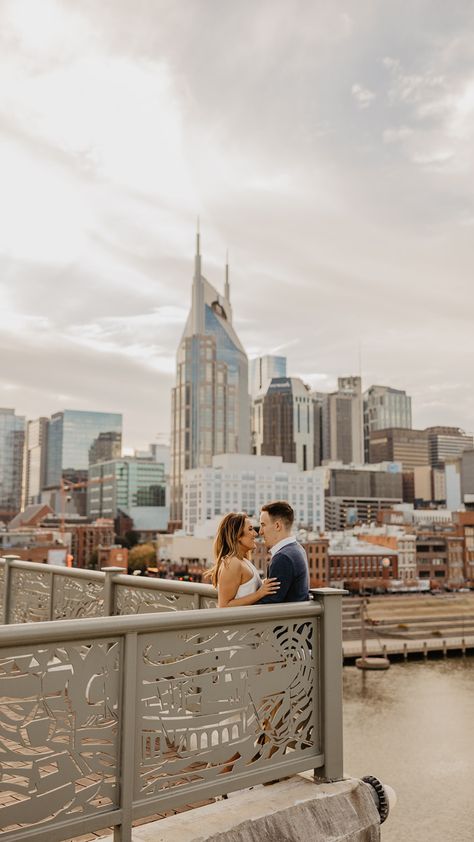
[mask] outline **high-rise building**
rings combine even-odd
[[[100,432],[99,435],[93,442],[89,450],[89,465],[120,458],[122,450],[122,436],[121,432],[112,431]]]
[[[253,402],[253,448],[255,455],[268,455],[281,456],[284,462],[297,464],[300,470],[311,470],[314,466],[314,414],[313,401],[309,388],[298,378],[274,377]]]
[[[365,461],[369,462],[369,444],[371,431],[389,428],[411,428],[412,424],[411,398],[404,391],[386,386],[372,385],[363,395]]]
[[[164,465],[165,473],[168,477],[170,469],[170,449],[169,445],[160,443],[151,443],[149,446],[149,451],[155,462],[160,462]]]
[[[89,483],[87,513],[91,519],[106,518],[116,519],[120,512],[133,520],[135,530],[162,530],[168,528],[169,510],[166,499],[166,477],[164,464],[155,461],[150,453],[149,458],[124,457],[91,465],[89,469]]]
[[[250,517],[257,518],[262,505],[276,499],[288,500],[295,512],[295,525],[317,530],[324,530],[324,487],[325,469],[319,468],[309,471],[300,471],[295,463],[284,463],[280,456],[233,455],[214,456],[212,466],[186,471],[184,477],[183,525],[187,533],[192,534],[197,524],[219,517],[229,511],[246,511]]]
[[[102,432],[117,433],[121,435],[122,427],[122,414],[69,410],[53,414],[49,422],[47,448],[47,461],[45,486],[40,501],[46,503],[58,513],[77,514],[85,517],[87,504],[89,453],[92,446]],[[61,492],[63,480],[69,483],[67,496]]]
[[[474,506],[474,449],[464,451],[461,457],[461,487],[462,501],[466,508],[471,510]],[[474,540],[471,547],[474,555]]]
[[[22,507],[41,502],[41,493],[46,483],[47,449],[47,441],[49,420],[44,416],[27,423],[25,446],[24,471],[23,494]]]
[[[66,476],[70,479],[78,473],[85,475],[89,466],[89,452],[93,444],[101,433],[122,433],[122,414],[73,410],[64,410],[53,415],[49,421],[47,455],[46,488],[56,488],[60,486],[62,478]]]
[[[391,508],[402,501],[403,478],[400,463],[385,463],[369,465],[365,464],[345,466],[340,463],[328,463],[322,470],[326,471],[325,523],[327,529],[344,529],[357,523],[369,523],[376,520],[379,512]]]
[[[313,462],[315,467],[321,465],[323,460],[324,447],[323,438],[327,429],[327,416],[328,402],[329,394],[312,391],[311,395],[313,403],[313,417],[314,439],[314,451]],[[328,451],[328,446],[325,447]]]
[[[265,355],[249,361],[250,371],[250,394],[253,401],[261,391],[266,390],[270,382],[274,378],[285,378],[287,375],[287,360],[285,356]]]
[[[345,464],[355,463],[360,464],[364,461],[363,426],[363,408],[361,378],[356,376],[338,377],[338,391],[328,394],[314,392],[313,397],[320,406],[322,461],[341,461]]]
[[[446,508],[451,511],[456,511],[460,509],[463,503],[462,496],[461,458],[455,458],[451,460],[447,460],[444,464],[444,468],[446,491]]]
[[[14,409],[0,408],[0,520],[10,520],[21,509],[23,469],[25,430],[25,417],[17,416]]]
[[[446,501],[446,481],[445,468],[433,468],[429,465],[418,466],[413,469],[414,481],[414,501],[416,501],[418,506],[421,506],[433,503],[440,505]]]
[[[402,477],[401,466],[396,463],[383,463],[379,465],[365,465],[345,467],[332,464],[326,466],[329,477],[327,488],[328,496],[333,497],[390,498],[401,500],[402,496]]]
[[[197,237],[191,308],[177,354],[176,385],[172,392],[171,459],[171,491],[170,512],[171,528],[178,528],[182,522],[183,476],[185,470],[212,465],[212,455],[226,453],[250,453],[250,403],[248,387],[248,362],[246,353],[238,338],[232,323],[228,266],[226,266],[224,296],[220,295],[202,274],[199,231]]]
[[[437,426],[426,428],[425,432],[428,437],[431,466],[437,468],[442,468],[445,462],[459,457],[466,450],[470,450],[474,448],[474,439],[472,435],[468,435],[462,430],[455,427]]]
[[[386,461],[393,462],[401,462],[405,472],[411,471],[418,466],[430,465],[428,436],[424,430],[417,430],[397,428],[386,429],[373,431],[370,436],[369,447],[369,463],[377,463]]]

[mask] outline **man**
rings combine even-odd
[[[261,510],[259,534],[263,537],[266,546],[270,549],[271,561],[268,573],[269,578],[276,578],[280,584],[279,590],[261,599],[259,604],[274,604],[283,602],[304,601],[309,600],[309,577],[307,557],[305,551],[291,534],[294,518],[294,511],[287,501],[276,501],[263,506]]]

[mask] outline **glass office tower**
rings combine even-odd
[[[263,391],[266,390],[270,382],[274,378],[285,378],[287,375],[287,358],[283,356],[269,355],[265,355],[250,360],[250,393],[253,400]]]
[[[25,450],[23,501],[23,506],[41,503],[41,491],[45,486],[47,459],[47,444],[49,420],[46,416],[27,422]]]
[[[123,458],[101,462],[91,466],[89,475],[91,482],[88,498],[88,515],[92,518],[116,518],[120,509],[133,518],[136,508],[154,508],[166,506],[166,481],[164,464],[149,460],[131,457]]]
[[[0,519],[8,520],[20,511],[21,503],[25,429],[25,418],[15,415],[15,409],[0,408]]]
[[[191,308],[177,354],[176,385],[172,392],[171,461],[171,484],[170,517],[172,528],[179,528],[182,522],[183,473],[187,469],[212,465],[212,455],[226,453],[250,453],[250,402],[248,388],[248,359],[232,324],[232,313],[228,269],[226,265],[224,297],[202,276],[199,234],[198,232],[196,249]]]
[[[48,436],[46,482],[46,488],[60,487],[61,477],[66,475],[70,477],[81,473],[85,476],[89,466],[89,451],[93,443],[101,433],[109,432],[122,433],[122,414],[70,410],[56,413],[52,416],[49,425]]]
[[[369,463],[369,452],[370,436],[373,431],[390,428],[399,428],[410,429],[412,425],[411,397],[407,395],[405,391],[386,386],[372,385],[364,394],[364,439],[365,461]]]

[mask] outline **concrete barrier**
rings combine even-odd
[[[369,786],[356,779],[350,779],[330,784],[316,784],[310,773],[304,773],[270,786],[261,786],[230,794],[228,799],[165,818],[133,829],[132,842],[267,842],[350,842],[380,842],[380,818]],[[112,842],[112,835],[102,841]]]

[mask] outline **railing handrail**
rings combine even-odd
[[[247,623],[251,620],[279,618],[283,621],[289,619],[305,619],[322,615],[323,611],[321,604],[314,602],[304,602],[284,603],[273,605],[202,609],[198,612],[194,609],[152,614],[131,615],[63,620],[59,624],[56,620],[6,625],[0,628],[0,648],[35,642],[39,644],[57,641],[65,641],[125,635],[134,632],[141,633],[191,628],[196,626],[207,628],[222,625],[224,621],[230,624]]]
[[[185,594],[197,594],[209,597],[217,597],[217,590],[211,585],[193,582],[183,582],[175,580],[137,576],[119,573],[112,574],[114,583],[141,588],[147,588]]]
[[[43,572],[57,575],[70,576],[74,578],[82,578],[93,579],[102,581],[104,577],[103,571],[88,570],[80,568],[70,568],[59,565],[55,565],[44,563],[32,562],[25,560],[8,558],[10,567],[15,569],[30,570],[37,572]],[[4,567],[6,560],[4,556],[0,558],[0,565]]]
[[[9,558],[9,564],[11,568],[46,573],[74,578],[105,581],[106,575],[112,575],[114,583],[141,588],[147,588],[185,594],[197,594],[209,597],[216,597],[217,591],[213,586],[199,583],[157,578],[137,576],[116,572],[106,573],[107,567],[100,571],[88,570],[80,568],[70,568],[59,565],[47,564]],[[4,566],[6,562],[4,555],[0,560],[0,566]]]

